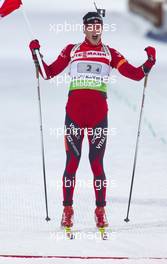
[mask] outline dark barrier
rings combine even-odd
[[[163,9],[163,5],[164,1],[162,0],[129,0],[129,10],[140,15],[144,17],[151,22],[157,27],[159,27],[163,26],[163,13],[164,15]]]

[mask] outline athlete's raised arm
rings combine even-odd
[[[54,77],[63,71],[68,65],[70,61],[70,55],[71,51],[74,46],[73,44],[69,44],[62,50],[60,54],[57,58],[53,63],[49,65],[42,59],[42,60],[44,67],[46,73],[47,79],[53,78]],[[35,56],[34,50],[37,49],[39,50],[40,49],[40,45],[38,40],[34,40],[32,41],[31,41],[29,46],[32,53],[32,54],[34,61],[37,61],[36,54]],[[42,74],[40,70],[41,76]]]
[[[112,56],[111,66],[114,68],[118,69],[119,72],[124,76],[133,80],[139,81],[144,78],[146,74],[148,74],[154,65],[156,61],[156,53],[155,48],[151,47],[148,47],[144,50],[147,52],[148,58],[144,64],[138,67],[136,67],[131,64],[118,52],[114,49],[109,48]]]

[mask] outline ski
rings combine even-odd
[[[77,237],[81,238],[83,233],[84,234],[84,239],[88,234],[90,238],[90,234],[96,234],[95,238],[96,236],[96,239],[98,234],[98,239],[107,240],[111,239],[110,238],[110,234],[112,233],[112,230],[109,229],[104,227],[100,227],[93,229],[88,228],[84,229],[74,229],[74,231],[71,227],[65,226],[66,227],[61,227],[64,233],[66,238],[70,240],[73,240],[79,238]]]
[[[106,231],[105,227],[101,227],[99,228],[98,229],[99,233],[100,231],[101,239],[103,240],[107,240],[108,238],[108,233]]]
[[[67,238],[71,240],[75,239],[75,236],[71,228],[72,227],[66,227],[68,226],[64,227],[65,233]]]

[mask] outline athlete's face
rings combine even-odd
[[[86,36],[86,38],[92,43],[90,44],[97,45],[101,39],[102,32],[103,28],[101,24],[97,23],[95,24],[90,24],[84,25],[84,32]]]

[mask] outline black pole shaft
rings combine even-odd
[[[50,221],[50,218],[48,212],[48,204],[47,187],[46,176],[45,159],[44,143],[43,134],[43,130],[42,113],[41,103],[40,88],[39,71],[39,66],[40,65],[36,64],[36,70],[37,86],[38,95],[39,111],[40,127],[41,143],[42,159],[43,178],[44,186],[45,200],[46,216],[45,220],[48,221]]]
[[[95,1],[94,3],[95,9],[98,10],[96,3]]]
[[[131,183],[129,195],[129,198],[128,205],[126,218],[124,220],[125,222],[129,222],[130,220],[129,221],[129,216],[131,201],[133,188],[135,175],[136,167],[138,152],[139,141],[140,137],[141,127],[143,112],[144,106],[145,96],[145,92],[147,85],[148,75],[146,75],[144,82],[144,87],[143,91],[142,102],[141,106],[139,122],[138,127],[137,138],[136,142],[135,153],[133,167]]]

